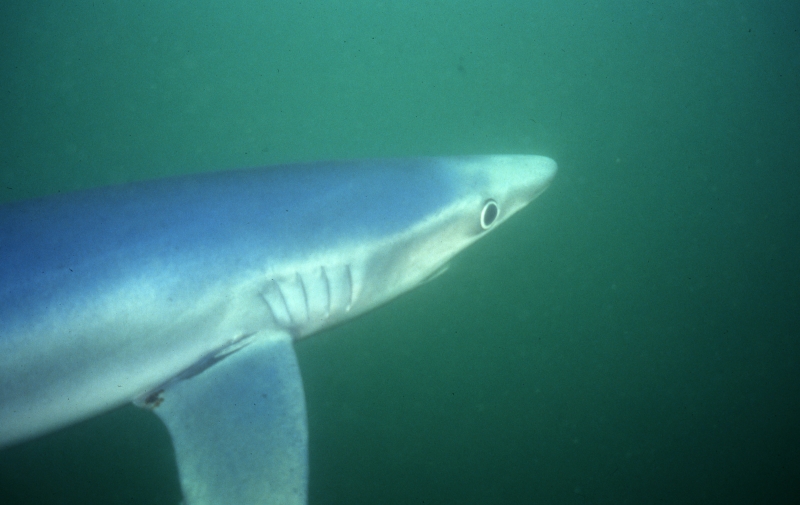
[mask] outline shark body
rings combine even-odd
[[[312,163],[206,174],[122,185],[0,206],[0,446],[17,443],[129,402],[151,409],[166,423],[172,437],[187,505],[306,503],[307,439],[303,389],[291,342],[345,321],[386,302],[438,274],[455,255],[529,203],[547,187],[556,173],[556,163],[546,157],[513,155]]]

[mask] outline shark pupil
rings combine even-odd
[[[496,219],[498,215],[499,211],[498,205],[494,201],[490,200],[485,204],[483,209],[481,213],[481,225],[483,229],[488,229],[493,223]]]

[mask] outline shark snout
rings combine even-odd
[[[555,161],[549,157],[534,155],[520,155],[518,156],[511,156],[510,165],[511,169],[514,173],[513,179],[517,179],[517,184],[516,191],[524,194],[527,199],[527,203],[539,196],[552,183],[557,171],[557,165]]]
[[[491,178],[491,191],[509,214],[513,213],[526,205],[541,194],[552,182],[557,171],[557,165],[555,161],[548,157],[536,155],[495,155],[486,160],[487,172]]]

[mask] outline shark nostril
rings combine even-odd
[[[499,208],[497,204],[494,200],[489,200],[485,203],[481,213],[481,227],[485,230],[490,228],[495,221],[499,213]]]

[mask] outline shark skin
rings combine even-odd
[[[302,383],[291,342],[347,321],[441,274],[451,258],[527,205],[549,186],[558,168],[552,159],[531,155],[491,155],[308,163],[194,175],[101,188],[0,206],[0,448],[41,435],[130,402],[153,411],[165,422],[173,440],[185,502],[190,505],[307,503],[307,433]]]

